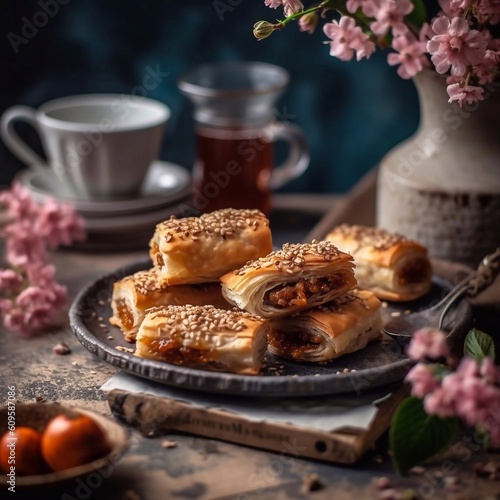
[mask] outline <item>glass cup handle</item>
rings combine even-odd
[[[33,151],[18,135],[14,128],[15,121],[24,121],[34,127],[36,131],[40,134],[35,110],[26,106],[15,106],[5,111],[1,117],[0,132],[5,143],[12,152],[21,160],[29,166],[36,166],[45,165],[46,161]]]
[[[294,125],[281,123],[277,122],[270,125],[266,131],[266,139],[272,142],[281,139],[288,143],[290,148],[288,157],[284,163],[273,169],[268,184],[271,189],[277,189],[281,187],[291,180],[296,178],[303,174],[309,165],[310,159],[309,147],[306,139],[301,129]]]

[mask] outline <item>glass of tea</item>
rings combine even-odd
[[[270,212],[272,191],[304,173],[309,163],[309,152],[307,142],[300,128],[294,125],[278,120],[279,114],[275,107],[276,101],[286,88],[289,81],[289,74],[282,67],[260,62],[225,62],[198,66],[182,76],[178,83],[180,90],[193,102],[197,144],[196,160],[193,170],[194,192],[193,203],[198,210],[206,212],[222,208],[258,208],[266,214]],[[283,165],[274,166],[274,143],[279,140],[287,141],[289,148],[288,156]]]

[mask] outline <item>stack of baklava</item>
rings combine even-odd
[[[253,259],[266,255],[272,250],[272,238],[268,220],[259,210],[246,210],[224,209],[197,217],[172,218],[158,225],[150,242],[150,252],[153,268],[127,277],[114,284],[112,305],[113,315],[109,322],[121,328],[128,342],[136,341],[136,355],[184,366],[252,374],[258,373],[267,342],[267,326],[262,318],[242,311],[231,310],[232,306],[222,297],[220,281],[221,276]]]
[[[379,337],[382,324],[380,311],[381,303],[371,291],[357,291],[353,258],[327,241],[314,241],[310,244],[285,244],[282,249],[257,260],[253,261],[221,278],[223,294],[228,301],[247,311],[269,320],[268,342],[270,351],[274,354],[299,361],[323,362],[362,348],[369,342]]]
[[[136,355],[183,366],[258,375],[267,345],[274,355],[307,362],[323,362],[363,348],[372,340],[379,338],[382,326],[380,294],[381,287],[394,298],[409,296],[409,289],[415,296],[428,290],[430,266],[424,262],[409,264],[417,248],[400,239],[362,231],[359,226],[353,226],[353,235],[343,226],[339,234],[332,232],[325,241],[302,244],[285,244],[280,250],[272,251],[272,239],[267,218],[258,210],[225,209],[195,217],[180,219],[173,218],[158,225],[149,245],[153,268],[123,279],[114,285],[112,323],[120,327],[129,341],[136,340]],[[367,289],[357,290],[354,256],[338,249],[343,245],[352,253],[360,247],[361,277]],[[377,273],[385,279],[381,285],[375,278],[371,282],[366,278]],[[415,277],[420,274],[425,275],[425,283],[418,285]],[[367,255],[378,256],[378,261],[367,263]],[[369,265],[385,268],[370,274]],[[406,296],[401,290],[408,287]],[[371,253],[365,251],[371,245]]]

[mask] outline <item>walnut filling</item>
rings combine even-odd
[[[160,268],[164,266],[164,263],[163,258],[160,252],[159,247],[157,244],[153,244],[152,247],[152,253],[153,259],[155,262],[156,266]]]
[[[143,343],[147,345],[148,349],[152,356],[156,358],[161,357],[161,360],[171,364],[189,366],[198,366],[209,363],[213,361],[210,351],[191,348],[186,346],[174,339],[143,339]]]
[[[126,305],[124,301],[119,301],[117,304],[117,311],[118,317],[121,323],[123,330],[129,330],[133,327],[134,319],[130,308]]]
[[[270,345],[278,351],[281,355],[292,358],[302,358],[303,353],[315,349],[322,341],[322,336],[318,334],[314,334],[302,331],[292,332],[289,331],[285,332],[278,330],[273,330],[272,334],[269,335],[268,340]]]
[[[428,279],[432,271],[430,265],[428,261],[424,259],[415,259],[405,264],[398,272],[398,284],[401,286],[406,286],[404,285],[419,283]]]
[[[270,304],[278,308],[283,308],[295,306],[306,306],[309,298],[317,294],[325,294],[334,289],[341,287],[344,283],[342,276],[338,274],[332,274],[324,277],[315,277],[297,280],[297,282],[286,285],[280,285],[267,292],[264,298],[265,304]]]

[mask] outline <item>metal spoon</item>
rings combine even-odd
[[[384,325],[383,330],[386,334],[392,337],[411,337],[416,330],[423,327],[435,327],[442,330],[447,315],[454,304],[466,294],[472,296],[476,295],[485,288],[493,281],[500,269],[500,246],[495,252],[483,258],[476,271],[472,272],[455,286],[443,299],[433,306],[427,309],[407,315],[393,318]]]

